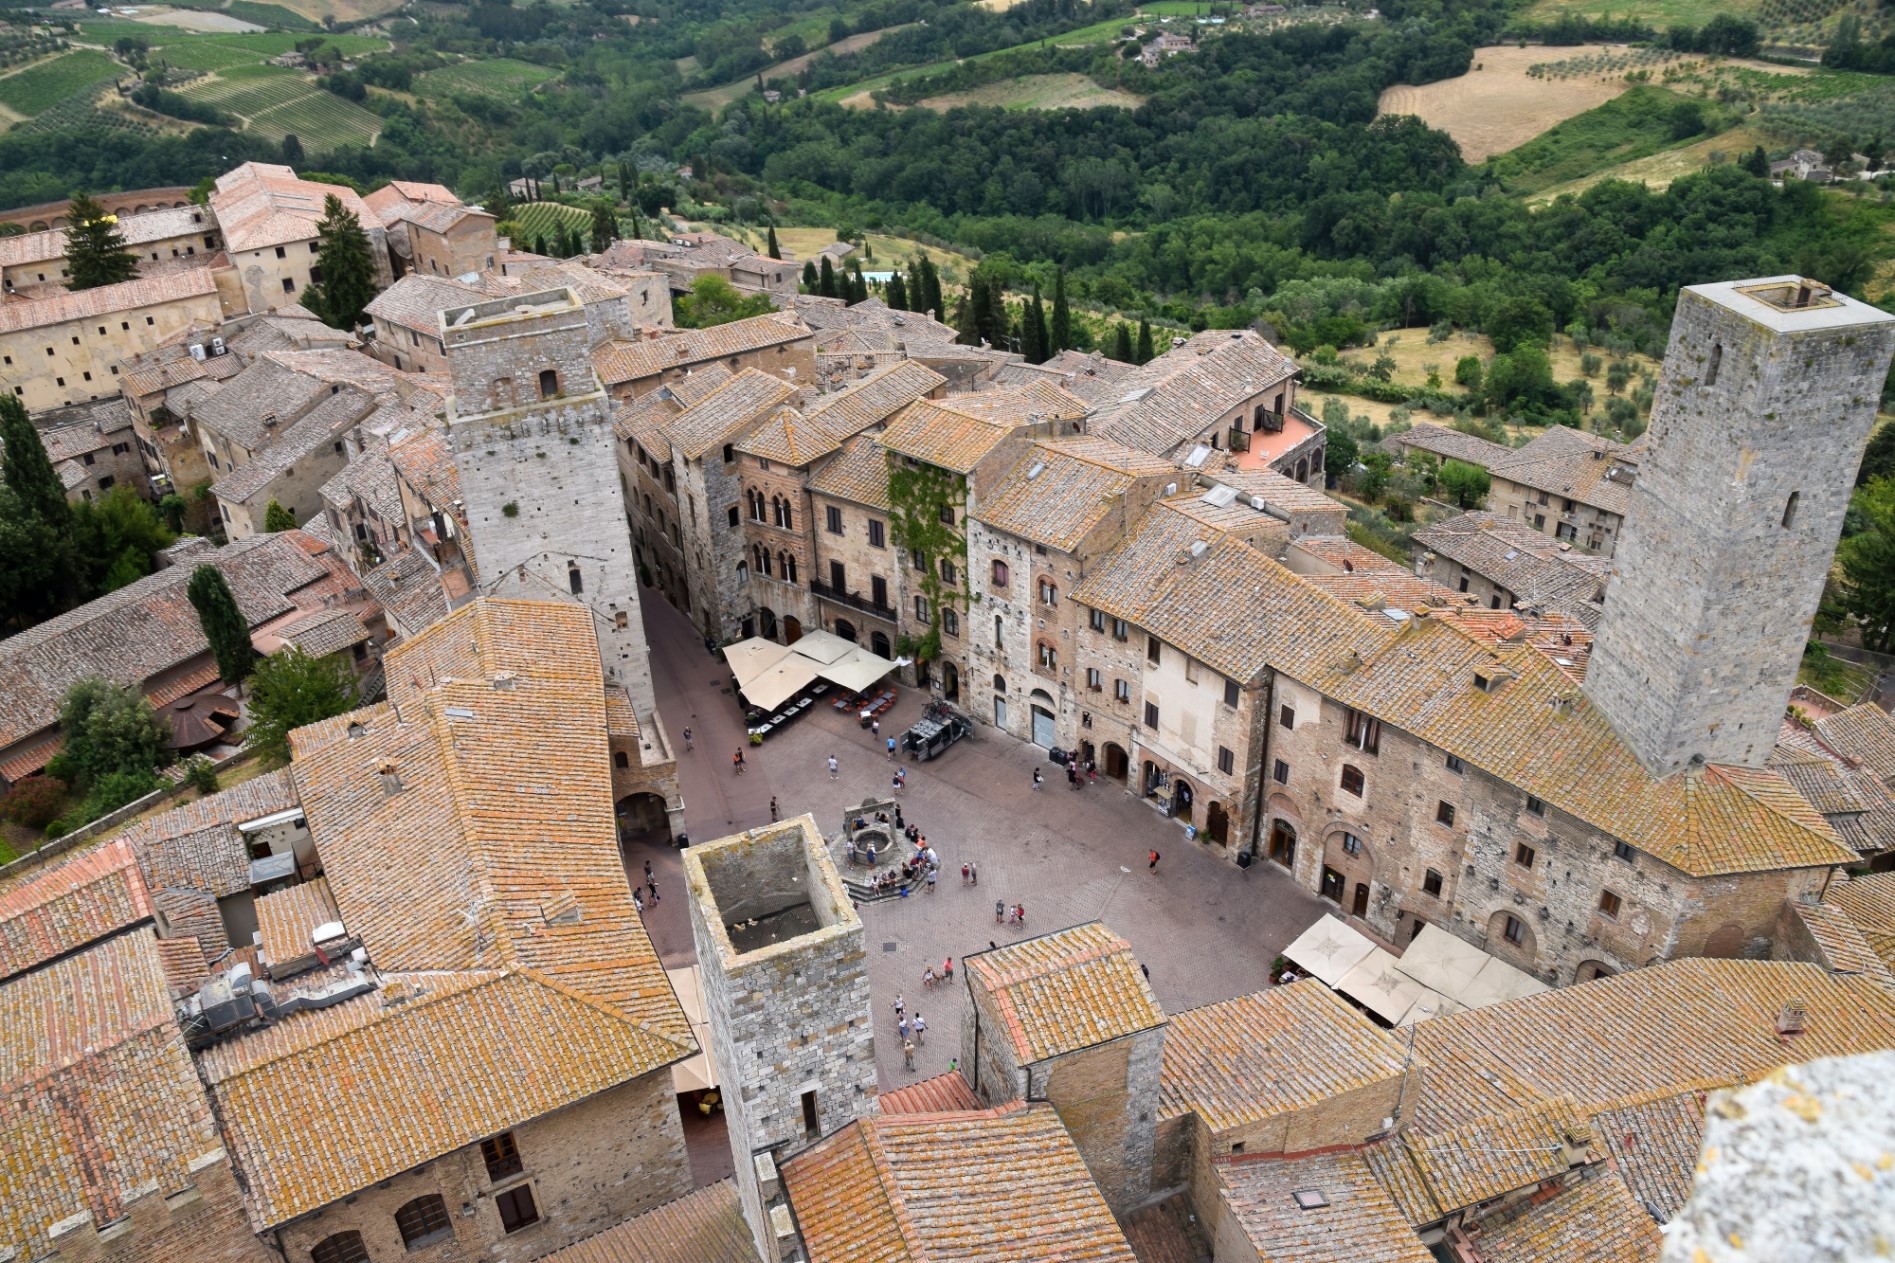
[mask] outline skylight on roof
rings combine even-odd
[[[1045,467],[1044,462],[1035,462],[1026,475],[1029,480],[1035,479],[1044,471]]]
[[[1219,485],[1214,487],[1201,497],[1202,502],[1213,507],[1221,508],[1231,505],[1237,497],[1237,490],[1229,486]]]
[[[1293,1197],[1298,1207],[1302,1209],[1313,1209],[1327,1207],[1330,1203],[1323,1191],[1316,1189],[1301,1189],[1293,1192]]]
[[[1202,466],[1210,454],[1211,448],[1206,445],[1196,445],[1182,463],[1194,468]]]

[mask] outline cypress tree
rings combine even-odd
[[[996,347],[1000,346],[1004,339],[1014,336],[1013,324],[1006,305],[1004,287],[998,283],[990,281],[987,292],[989,309],[983,324],[989,342]]]
[[[1121,321],[1116,326],[1113,348],[1111,358],[1123,363],[1133,363],[1134,353],[1131,329]]]
[[[377,271],[368,237],[358,218],[333,193],[325,196],[324,217],[318,224],[318,262],[324,280],[313,287],[312,305],[316,314],[332,327],[349,330],[361,322],[364,308],[374,299],[377,289]]]
[[[535,234],[534,243],[534,253],[543,257],[548,256],[548,244],[544,233],[540,232]]]
[[[818,291],[820,296],[832,298],[847,296],[839,293],[831,255],[825,254],[821,256]]]
[[[187,586],[187,596],[195,609],[222,679],[230,683],[239,683],[251,674],[256,657],[247,621],[237,603],[221,570],[211,564],[200,564],[193,572]]]
[[[814,260],[806,260],[803,265],[802,276],[802,287],[806,293],[815,294],[820,292],[818,277]]]
[[[1032,298],[1022,306],[1020,322],[1020,341],[1018,349],[1028,364],[1040,364],[1047,358],[1046,350],[1042,337],[1044,325],[1043,313],[1037,316],[1035,310],[1039,302],[1038,289],[1035,285]]]
[[[946,309],[938,271],[932,261],[924,256],[923,261],[926,267],[926,294],[923,308],[937,320],[945,319]]]
[[[979,324],[980,315],[985,306],[985,281],[977,273],[970,281],[969,289],[963,292],[957,304],[954,322],[957,332],[957,341],[963,345],[978,346],[981,340]]]
[[[767,251],[768,257],[774,260],[781,260],[782,256],[773,225],[767,228]]]
[[[117,230],[115,217],[108,215],[100,203],[82,191],[73,195],[68,214],[70,225],[67,230],[68,273],[67,288],[74,292],[135,279],[138,273],[138,258],[128,250],[124,237]]]
[[[630,163],[625,162],[617,163],[617,169],[621,199],[632,205],[635,192],[636,182]]]
[[[1065,273],[1063,267],[1056,272],[1053,306],[1051,321],[1049,349],[1053,354],[1073,348],[1071,318],[1067,294]]]
[[[1046,313],[1039,289],[1035,284],[1028,316],[1034,327],[1034,337],[1039,349],[1039,358],[1032,362],[1043,363],[1051,357],[1055,350],[1052,344]]]
[[[858,263],[852,269],[852,290],[851,303],[865,301],[869,296],[869,290],[867,282]]]
[[[1138,328],[1137,343],[1135,362],[1142,365],[1154,358],[1155,354],[1151,329],[1147,318],[1141,318]]]
[[[31,423],[19,398],[9,393],[0,396],[0,442],[4,448],[4,484],[33,516],[64,536],[70,525],[70,512],[62,482],[52,466],[39,432]]]
[[[890,308],[896,310],[908,310],[908,302],[905,283],[902,273],[896,269],[890,276],[885,289],[885,301]]]
[[[616,214],[611,207],[602,202],[593,209],[590,237],[591,252],[595,254],[604,252],[618,236],[618,224]]]

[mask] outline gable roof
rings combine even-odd
[[[1384,441],[1385,446],[1426,451],[1444,459],[1453,459],[1491,469],[1495,462],[1512,458],[1515,448],[1432,422],[1419,422],[1407,430],[1388,435]]]
[[[745,369],[702,400],[676,415],[665,428],[675,447],[689,460],[696,460],[745,434],[792,395],[796,388],[778,378],[754,369]]]
[[[0,334],[7,334],[177,301],[216,296],[216,283],[211,269],[207,266],[159,274],[39,299],[0,303]]]
[[[811,493],[831,496],[884,511],[890,508],[888,496],[888,455],[875,437],[860,435],[849,440],[810,477],[807,485]]]
[[[1625,1182],[1616,1174],[1606,1173],[1576,1182],[1544,1200],[1530,1200],[1482,1221],[1479,1246],[1482,1263],[1658,1263],[1664,1240],[1651,1216],[1635,1201]]]
[[[1493,476],[1561,496],[1622,516],[1626,512],[1640,454],[1629,446],[1573,428],[1555,425],[1547,428],[1526,445],[1495,459],[1488,469]]]
[[[1301,1263],[1305,1260],[1347,1260],[1351,1263],[1432,1263],[1433,1257],[1360,1153],[1342,1152],[1291,1158],[1218,1158],[1213,1165],[1220,1195],[1262,1263]],[[1323,1195],[1321,1206],[1300,1206],[1296,1194],[1312,1190]]]
[[[0,978],[7,978],[152,916],[149,897],[132,848],[121,839],[0,885]]]
[[[601,381],[608,386],[649,378],[674,368],[684,368],[811,338],[813,332],[792,314],[776,312],[743,319],[705,329],[683,331],[656,339],[614,339],[595,348],[592,358]]]
[[[733,1179],[727,1177],[540,1258],[536,1263],[756,1263],[756,1249]]]
[[[1101,923],[1092,922],[966,957],[963,963],[971,986],[989,991],[1004,1031],[1022,1065],[1056,1056],[1164,1025],[1166,1020],[1127,943]]]
[[[364,309],[367,315],[438,338],[442,336],[440,316],[442,310],[481,301],[495,294],[495,288],[485,284],[467,284],[458,280],[411,272],[382,292]],[[404,348],[392,344],[388,350],[398,353]]]
[[[792,409],[783,409],[737,445],[741,452],[799,467],[839,449],[847,438],[886,421],[909,402],[925,397],[945,384],[945,378],[922,365],[904,360],[884,366],[817,401],[799,413]]]
[[[302,180],[289,166],[248,161],[218,178],[208,198],[230,252],[243,252],[310,240],[317,236],[317,224],[324,216],[325,199],[332,195],[361,220],[363,227],[380,233],[382,219],[348,186]]]
[[[1864,703],[1814,721],[1814,731],[1823,744],[1854,764],[1866,769],[1895,787],[1895,721],[1877,705]]]
[[[955,472],[967,474],[1017,429],[1038,423],[1083,419],[1091,409],[1085,402],[1048,383],[1040,382],[1015,390],[982,392],[915,401],[893,418],[878,440],[889,450]]]
[[[1176,475],[1174,467],[1158,457],[1087,435],[1036,442],[983,499],[977,515],[987,526],[1060,551],[1072,552],[1095,526],[1123,506],[1123,497],[1140,479]]]
[[[1297,364],[1253,331],[1203,331],[1133,372],[1119,376],[1113,387],[1116,394],[1102,401],[1090,432],[1136,448],[1165,456],[1211,427],[1234,406],[1293,377]]]
[[[1524,523],[1483,512],[1472,512],[1428,526],[1414,533],[1415,544],[1462,565],[1512,592],[1521,604],[1571,613],[1591,627],[1596,627],[1602,614],[1606,580],[1611,568],[1610,560],[1571,548]]]
[[[156,892],[176,887],[196,889],[217,898],[250,891],[250,854],[237,826],[297,806],[299,800],[288,769],[278,769],[132,824],[121,837],[137,854],[146,882]]]

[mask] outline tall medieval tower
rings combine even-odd
[[[447,429],[473,540],[481,593],[511,597],[572,600],[592,610],[607,684],[625,688],[641,724],[654,723],[655,700],[628,522],[615,452],[610,402],[590,363],[586,310],[571,290],[563,288],[447,309],[440,314],[453,390]]]
[[[1773,747],[1832,557],[1895,344],[1895,317],[1793,276],[1692,286],[1681,290],[1653,410],[1649,445],[1633,488],[1585,684],[1586,692],[1650,771],[1661,776],[1706,763],[1760,766]]]

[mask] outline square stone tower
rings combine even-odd
[[[863,928],[812,817],[806,815],[688,849],[682,859],[715,1065],[721,1082],[740,1198],[762,1259],[781,1259],[796,1237],[776,1172],[780,1160],[874,1110],[877,1077]]]
[[[571,289],[563,288],[447,309],[440,316],[453,388],[447,427],[474,546],[480,590],[483,594],[580,602],[594,613],[606,683],[626,688],[641,724],[654,723],[655,702],[627,516],[616,458],[610,402],[591,365],[586,310]]]
[[[1584,690],[1650,771],[1660,776],[1705,763],[1760,766],[1773,748],[1895,347],[1895,318],[1803,278],[1792,276],[1686,287],[1681,290],[1653,410],[1649,444],[1632,491]]]

